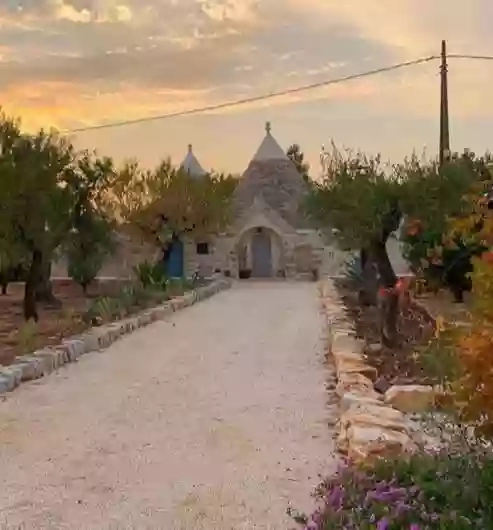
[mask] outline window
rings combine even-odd
[[[196,246],[196,251],[198,255],[208,255],[209,253],[209,244],[206,242],[198,242]]]

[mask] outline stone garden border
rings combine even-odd
[[[198,288],[179,297],[174,298],[159,306],[141,312],[133,316],[98,327],[91,328],[82,334],[62,341],[59,345],[38,350],[29,355],[17,357],[12,365],[0,368],[0,395],[10,392],[17,388],[21,383],[38,379],[51,373],[66,364],[74,362],[82,355],[92,352],[104,350],[121,337],[157,321],[163,320],[175,312],[208,298],[221,291],[231,287],[232,281],[226,278],[215,279],[209,284]]]
[[[434,404],[435,394],[433,387],[416,385],[393,386],[383,395],[375,390],[374,383],[378,376],[376,369],[368,365],[364,351],[364,342],[356,338],[355,329],[348,316],[344,305],[331,279],[324,279],[319,285],[323,313],[325,317],[328,342],[327,359],[334,361],[337,383],[335,391],[340,400],[340,417],[338,425],[337,449],[352,461],[365,461],[377,458],[408,455],[418,450],[422,444],[421,434],[414,431],[408,419],[408,414],[426,412]]]

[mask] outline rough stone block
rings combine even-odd
[[[58,352],[47,349],[35,351],[33,355],[38,358],[40,358],[43,363],[43,371],[44,375],[48,375],[60,367],[60,357]]]
[[[349,392],[358,395],[370,395],[375,394],[372,381],[362,374],[356,373],[349,373],[345,374],[341,374],[336,387],[336,394],[340,397]]]
[[[116,330],[112,325],[108,325],[97,329],[95,333],[98,339],[99,350],[107,348],[116,341],[120,337]],[[137,321],[139,318],[137,316]]]
[[[359,354],[363,352],[364,345],[362,341],[350,334],[333,330],[332,342],[332,346],[333,352],[340,351]]]
[[[404,415],[398,410],[379,404],[374,405],[368,404],[358,404],[352,406],[342,415],[340,420],[341,424],[341,429],[348,428],[353,425],[366,425],[398,431],[407,434],[409,431],[409,424]]]
[[[183,297],[186,302],[187,305],[189,306],[194,304],[195,302],[194,292],[192,290],[191,292],[187,292]]]
[[[173,307],[174,311],[178,311],[186,307],[184,298],[182,297],[178,297],[171,300],[171,304]]]
[[[359,358],[358,356],[351,357],[347,355],[345,356],[334,357],[335,359],[336,369],[338,376],[342,376],[345,374],[359,373],[367,377],[373,381],[377,380],[377,370],[365,363],[363,357]]]
[[[82,355],[86,352],[86,345],[85,340],[75,339],[63,340],[61,347],[66,349],[69,358],[69,362],[74,362]]]
[[[400,386],[396,385],[389,388],[385,394],[384,398],[384,402],[403,412],[412,413],[424,412],[431,409],[434,403],[434,392],[432,386],[416,385],[406,385]]]
[[[129,318],[123,320],[119,323],[122,325],[123,330],[123,334],[127,334],[132,332],[134,328],[133,320]]]
[[[366,396],[357,395],[352,393],[348,392],[341,397],[341,412],[344,413],[354,406],[360,406],[371,405],[376,406],[381,405],[382,401],[382,397],[375,393],[374,395]]]
[[[60,367],[69,362],[68,352],[63,348],[58,347],[52,350],[58,357],[58,366]]]
[[[150,312],[144,312],[139,315],[138,318],[139,323],[139,327],[144,327],[148,325],[152,322],[152,313]]]
[[[173,306],[169,303],[167,303],[152,309],[153,317],[156,320],[162,320],[171,315],[174,311]]]
[[[3,367],[0,371],[0,395],[12,391],[19,383],[17,374],[13,371]]]
[[[116,340],[124,334],[124,329],[120,322],[116,322],[109,325],[108,324],[108,329],[110,329],[113,335],[114,339],[115,340]],[[150,311],[146,313],[150,316]]]
[[[132,317],[129,319],[130,329],[131,332],[136,330],[139,329],[139,322],[138,317]]]
[[[417,446],[407,434],[400,432],[375,426],[365,425],[352,425],[348,430],[348,436],[347,453],[349,458],[353,461],[359,462],[364,461],[371,461],[384,458],[395,458],[410,454],[417,450]]]
[[[22,382],[29,381],[41,378],[44,374],[44,365],[41,359],[33,356],[24,356],[16,358],[15,366],[21,369],[22,373],[21,380]]]
[[[81,336],[79,340],[83,341],[84,345],[84,350],[86,354],[93,351],[97,351],[99,348],[98,337],[93,333],[93,329],[98,329],[94,328]],[[69,361],[70,363],[70,358]]]

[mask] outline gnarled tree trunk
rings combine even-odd
[[[23,303],[23,307],[24,317],[26,321],[33,319],[36,323],[38,321],[38,317],[36,295],[36,290],[42,273],[43,257],[42,252],[35,248],[32,253],[31,263],[26,280],[25,287],[25,291]]]
[[[377,273],[374,264],[369,255],[368,249],[364,248],[360,250],[360,260],[362,272],[362,286],[359,293],[359,301],[362,306],[373,306],[377,305],[378,282]]]
[[[398,337],[397,331],[399,307],[399,296],[395,291],[395,287],[398,279],[394,271],[387,252],[386,245],[386,241],[377,241],[372,243],[371,250],[372,258],[377,266],[380,279],[380,283],[385,293],[378,296],[378,304],[380,311],[380,327],[382,343],[390,348],[396,344]]]
[[[369,249],[370,256],[377,267],[381,286],[384,290],[383,295],[378,297],[378,302],[380,309],[380,323],[382,342],[385,346],[392,347],[397,343],[398,337],[399,295],[395,289],[398,280],[387,252],[386,244],[391,234],[398,229],[402,216],[401,210],[396,202],[383,220],[381,233],[371,241]]]
[[[62,303],[55,297],[51,280],[51,261],[52,257],[51,254],[43,253],[42,260],[41,272],[37,286],[35,295],[37,301],[49,306],[57,308],[61,307]]]

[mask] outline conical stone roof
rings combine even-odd
[[[207,173],[202,167],[193,152],[191,143],[188,146],[188,152],[180,166],[181,169],[187,172],[190,176],[194,177],[199,178],[206,175]]]
[[[307,222],[301,210],[301,204],[307,189],[307,185],[293,163],[287,156],[271,134],[270,124],[266,123],[266,134],[261,144],[242,177],[235,191],[234,200],[234,207],[236,216],[241,216],[253,203],[256,197],[262,198],[265,203],[277,213],[294,228],[303,228],[307,226]]]
[[[252,160],[258,162],[262,161],[275,160],[289,160],[286,154],[274,138],[271,133],[271,125],[268,121],[265,128],[266,134],[262,142],[254,156]]]

